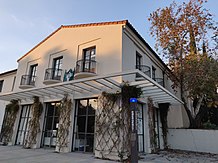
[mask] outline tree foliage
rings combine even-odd
[[[198,114],[201,107],[201,105],[205,98],[209,98],[212,99],[215,94],[218,83],[218,61],[216,60],[217,50],[217,38],[218,30],[217,23],[213,21],[213,15],[207,10],[203,8],[203,4],[207,2],[204,0],[191,0],[187,3],[183,2],[180,6],[175,1],[168,7],[161,9],[159,8],[150,15],[149,19],[151,23],[151,34],[156,40],[156,47],[163,52],[163,56],[167,58],[169,63],[168,63],[174,74],[173,81],[174,81],[173,88],[180,86],[181,90],[181,97],[182,99],[189,118],[191,127],[194,127],[194,121]],[[187,97],[189,97],[193,100],[197,101],[193,108],[188,108],[187,101]]]

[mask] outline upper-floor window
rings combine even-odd
[[[136,65],[139,69],[142,64],[142,57],[137,51],[136,54]]]
[[[56,58],[53,59],[53,65],[52,69],[53,67],[52,74],[52,79],[60,80],[62,72],[62,66],[63,60],[63,56]]]
[[[30,83],[34,83],[35,82],[37,70],[38,64],[34,64],[36,65],[31,65],[30,68],[29,75],[30,79]]]
[[[152,79],[154,79],[155,81],[156,75],[156,68],[152,66]]]
[[[0,92],[2,92],[3,84],[4,80],[0,80]]]
[[[53,68],[56,70],[58,70],[62,68],[63,56],[56,58],[54,58],[53,63]]]
[[[91,61],[91,60],[95,61],[96,53],[96,47],[93,47],[85,49],[83,51],[83,59],[86,60]]]
[[[93,67],[92,64],[95,64],[96,54],[96,47],[93,47],[85,49],[83,51],[83,69],[84,69],[83,71],[89,70]]]

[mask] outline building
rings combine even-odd
[[[16,78],[16,73],[17,69],[6,72],[0,74],[0,93],[13,92],[15,80]],[[5,107],[8,103],[9,102],[5,101],[0,100],[0,131],[2,126],[4,116],[5,108]]]
[[[154,117],[154,128],[157,136],[155,136],[157,148],[163,148],[163,139],[162,139],[160,118],[159,114],[160,104],[170,104],[170,109],[168,117],[168,123],[169,127],[183,127],[188,125],[184,119],[184,111],[181,106],[182,102],[179,97],[179,93],[175,93],[171,88],[170,71],[164,63],[127,20],[121,21],[73,25],[66,25],[59,28],[51,34],[18,60],[18,66],[17,71],[10,75],[11,78],[16,77],[13,84],[11,83],[13,89],[0,93],[0,99],[4,101],[9,101],[13,99],[19,100],[19,109],[13,129],[13,134],[11,140],[11,145],[24,145],[29,131],[30,120],[32,117],[31,105],[33,104],[33,97],[38,96],[43,106],[43,110],[40,117],[39,132],[37,133],[36,140],[31,148],[53,148],[58,151],[57,138],[60,133],[60,125],[64,122],[60,118],[58,108],[62,99],[67,95],[73,104],[69,111],[70,121],[64,147],[60,151],[67,152],[78,151],[89,152],[93,152],[96,157],[119,160],[119,152],[116,152],[123,147],[120,143],[116,142],[116,148],[106,144],[104,148],[97,150],[98,143],[106,142],[107,133],[110,135],[110,141],[113,142],[114,134],[109,123],[104,139],[96,133],[99,102],[98,101],[102,92],[116,92],[121,90],[123,81],[127,82],[132,86],[140,87],[143,91],[138,106],[138,148],[139,152],[151,153],[151,139],[149,133],[148,97],[153,100],[153,104],[157,111]],[[126,141],[124,137],[122,144]],[[3,87],[10,87],[3,84]],[[124,133],[121,132],[125,138]]]

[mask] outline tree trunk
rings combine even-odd
[[[189,128],[196,128],[196,125],[195,120],[192,115],[192,114],[187,105],[185,98],[182,96],[182,101],[185,103],[183,105],[185,109],[188,116],[189,120],[190,123]]]

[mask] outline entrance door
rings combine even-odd
[[[43,135],[44,135],[42,144],[44,148],[45,147],[54,148],[56,145],[57,134],[58,130],[59,118],[59,112],[58,107],[59,103],[47,103],[46,113],[45,115],[45,119]]]
[[[77,103],[77,107],[75,119],[76,124],[75,122],[74,143],[74,150],[76,151],[89,152],[93,152],[94,144],[94,137],[95,119],[95,111],[97,108],[97,99],[87,99],[85,100],[78,100]]]
[[[30,118],[31,112],[31,106],[29,105],[23,105],[22,107],[20,119],[19,124],[17,136],[16,141],[16,145],[24,145],[26,137],[28,133],[29,121],[31,117]]]

